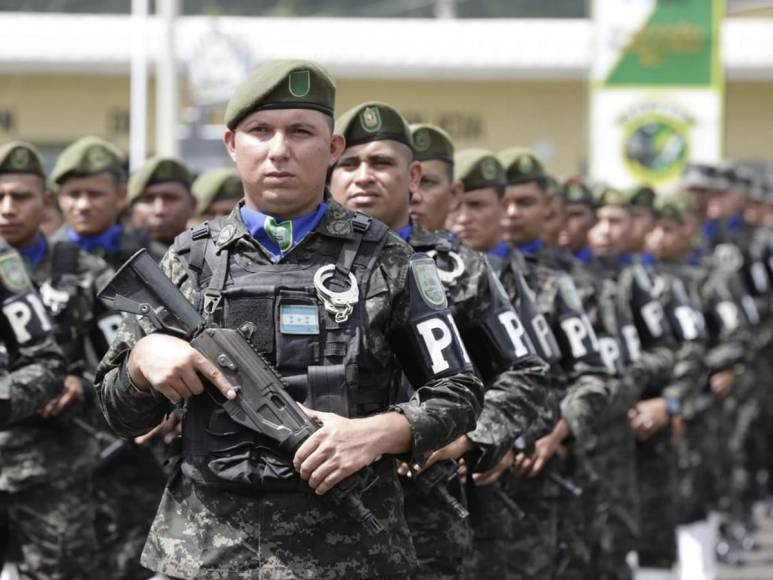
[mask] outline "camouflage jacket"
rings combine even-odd
[[[482,471],[492,468],[511,447],[515,439],[529,428],[539,418],[549,414],[549,381],[547,364],[534,354],[523,359],[509,369],[491,379],[486,386],[483,409],[477,421],[476,429],[466,434],[478,448],[476,469]],[[484,255],[457,240],[444,231],[430,232],[415,223],[408,243],[418,252],[428,251],[442,243],[449,244],[462,260],[465,269],[452,281],[444,280],[451,310],[464,339],[467,329],[476,327],[492,308],[491,295],[499,289],[490,287],[490,281],[496,277]]]
[[[350,577],[354,575],[405,574],[416,564],[401,508],[402,502],[393,462],[386,457],[373,465],[380,476],[363,499],[388,529],[377,537],[366,536],[358,524],[310,493],[262,493],[249,500],[227,491],[198,487],[196,493],[188,493],[191,481],[179,477],[165,492],[143,556],[143,564],[173,576],[192,577],[213,566],[221,577],[243,577],[270,576],[277,559],[297,561],[305,577]],[[405,416],[413,432],[410,462],[423,464],[433,451],[473,429],[482,404],[483,384],[470,372],[458,372],[432,380],[416,389],[411,399],[391,407]],[[397,359],[390,342],[391,333],[409,324],[411,303],[406,282],[412,249],[390,232],[379,255],[365,294],[367,329],[361,336],[363,361],[397,370]],[[97,397],[110,426],[124,437],[142,434],[159,423],[166,408],[149,393],[140,391],[128,380],[125,365],[128,353],[147,330],[133,317],[127,317],[119,330],[118,337],[99,366],[96,379]],[[329,209],[315,228],[279,261],[286,264],[330,264],[336,261],[343,240],[351,238],[353,214],[328,199]],[[217,247],[230,246],[229,260],[256,267],[273,264],[268,253],[248,234],[238,206],[223,221]],[[172,247],[161,262],[162,269],[194,305],[197,291],[185,264]],[[220,507],[203,513],[196,502],[208,497]],[[211,543],[200,541],[215,534]]]
[[[552,376],[555,381],[560,417],[566,419],[575,440],[586,441],[592,437],[596,420],[602,413],[608,402],[610,391],[609,373],[604,366],[596,346],[596,352],[589,351],[582,356],[569,362],[566,356],[562,365],[553,365]],[[501,274],[502,283],[512,302],[518,305],[519,295],[515,277],[517,272],[523,273],[528,284],[535,291],[539,309],[552,328],[558,328],[563,288],[575,288],[568,274],[554,268],[557,264],[547,251],[528,257],[513,248],[508,262]],[[572,304],[580,316],[586,315],[582,302]],[[581,301],[585,296],[579,294],[568,300],[576,298]],[[550,423],[548,430],[553,429]]]
[[[124,229],[119,242],[118,250],[114,252],[107,252],[101,249],[94,250],[92,253],[103,259],[110,266],[116,270],[129,258],[137,251],[142,248],[146,249],[156,261],[160,261],[165,254],[166,248],[163,244],[151,239],[147,231]],[[68,241],[67,230],[67,226],[63,226],[50,237],[52,242]]]
[[[0,362],[3,371],[0,377],[0,426],[6,427],[35,415],[37,411],[61,392],[64,374],[64,358],[54,339],[49,321],[44,311],[41,316],[38,309],[43,310],[41,301],[30,281],[22,259],[4,240],[0,239],[0,297],[3,307],[0,313],[0,327],[2,331],[2,344]],[[8,430],[2,430],[0,436],[4,437]]]
[[[60,244],[47,246],[44,258],[32,268],[32,280],[37,289],[53,323],[55,337],[65,356],[67,366],[66,374],[78,377],[84,390],[84,398],[93,401],[93,363],[89,365],[86,359],[87,342],[93,326],[98,281],[104,282],[112,271],[102,260],[78,249],[74,244],[67,243],[74,252],[70,255]],[[75,400],[70,407],[56,417],[46,418],[31,418],[0,434],[0,449],[4,458],[4,465],[0,475],[0,489],[16,490],[38,483],[78,473],[85,474],[96,464],[97,446],[91,434],[76,425],[73,420],[87,420],[86,400]]]

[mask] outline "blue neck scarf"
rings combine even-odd
[[[634,262],[634,257],[630,254],[623,254],[618,257],[617,264],[619,268],[623,268],[632,265]]]
[[[39,234],[35,244],[28,248],[18,249],[19,254],[26,258],[31,267],[35,267],[45,256],[47,249],[47,242],[45,236]]]
[[[262,247],[270,253],[274,262],[278,261],[295,247],[317,226],[328,210],[327,204],[322,202],[315,211],[305,215],[287,220],[270,216],[259,211],[248,208],[243,204],[240,208],[240,213],[243,221],[250,234],[260,243]]]
[[[655,265],[655,258],[653,254],[649,251],[645,251],[640,253],[633,256],[634,260],[643,265],[649,267]]]
[[[588,246],[587,246],[573,253],[574,257],[581,262],[585,264],[589,263],[593,255],[592,249]]]
[[[489,255],[505,259],[509,257],[510,252],[510,248],[509,243],[505,241],[501,241],[495,246],[487,252]]]
[[[531,256],[545,247],[545,242],[540,239],[527,243],[516,246],[524,255]]]
[[[101,249],[107,252],[114,252],[118,250],[121,236],[123,232],[123,228],[119,223],[100,234],[91,236],[78,234],[70,227],[67,228],[67,239],[76,243],[82,249],[88,252],[92,252],[96,249]]]
[[[700,248],[695,248],[690,255],[686,256],[685,262],[689,265],[694,266],[698,266],[701,264],[702,256],[702,252]]]
[[[407,225],[397,229],[393,232],[406,242],[408,242],[412,234],[413,229],[413,225],[410,221]]]

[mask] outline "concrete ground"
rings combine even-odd
[[[748,565],[741,567],[720,567],[719,580],[773,580],[773,519],[767,518],[760,509],[758,520],[761,528],[757,536],[760,546],[760,550],[744,553]]]

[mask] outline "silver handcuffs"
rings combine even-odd
[[[449,252],[448,255],[451,259],[453,266],[451,270],[445,270],[438,267],[437,270],[442,283],[449,286],[453,285],[456,281],[465,271],[465,266],[463,261],[459,255],[455,252]],[[436,259],[437,253],[436,249],[424,252],[434,260]]]
[[[359,301],[359,291],[356,278],[351,272],[348,275],[350,285],[348,289],[341,292],[336,292],[332,291],[325,286],[325,282],[333,276],[335,269],[335,265],[329,264],[321,267],[315,272],[313,282],[319,299],[323,302],[326,311],[333,315],[336,323],[340,324],[346,321],[353,311],[354,307]]]

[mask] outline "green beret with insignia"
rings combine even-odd
[[[467,149],[459,152],[455,155],[454,180],[462,182],[466,191],[492,187],[501,189],[505,184],[504,169],[493,152],[482,149]]]
[[[45,178],[43,163],[38,151],[33,145],[19,141],[4,144],[0,149],[0,173],[25,173],[38,175],[42,178]]]
[[[654,210],[657,195],[654,189],[650,186],[646,184],[642,184],[633,188],[628,192],[629,198],[629,206],[636,207],[645,208]]]
[[[680,196],[671,195],[658,198],[655,204],[655,211],[659,219],[670,219],[681,223],[692,208],[690,201]]]
[[[240,176],[237,170],[233,168],[217,168],[202,173],[194,182],[192,188],[193,194],[197,202],[197,214],[203,214],[211,205],[217,201],[240,199],[244,196],[244,191]]]
[[[126,174],[124,169],[126,158],[123,152],[111,143],[97,137],[90,136],[81,138],[64,149],[58,158],[50,177],[51,183],[60,184],[69,176],[85,177],[105,172],[109,172],[122,177]]]
[[[439,160],[454,164],[454,146],[451,137],[441,128],[430,124],[422,123],[420,124],[411,124],[410,127],[413,142],[414,156],[415,160],[421,161]]]
[[[594,187],[593,194],[597,208],[613,205],[618,206],[628,207],[630,199],[628,195],[618,189],[612,187],[607,185],[602,184]]]
[[[561,187],[561,195],[562,199],[565,204],[584,204],[594,208],[596,203],[591,190],[580,180],[576,178],[568,179]]]
[[[319,111],[331,117],[334,117],[336,87],[334,79],[324,67],[311,61],[303,60],[279,60],[266,63],[253,72],[251,76],[237,87],[226,107],[225,124],[230,130],[234,130],[243,119],[255,111],[269,109],[310,109]]]
[[[190,171],[181,159],[169,157],[160,157],[146,161],[130,178],[128,184],[128,201],[133,202],[142,195],[147,187],[160,183],[169,182],[181,183],[190,191],[192,176]]]
[[[542,162],[529,150],[521,147],[511,147],[498,153],[498,158],[505,171],[506,179],[508,185],[512,185],[534,181],[544,183],[547,176]]]
[[[337,119],[335,126],[335,132],[342,135],[346,138],[347,146],[353,146],[374,141],[387,140],[393,140],[405,144],[413,150],[413,146],[410,127],[404,117],[392,106],[383,102],[371,101],[360,104],[347,111]]]

